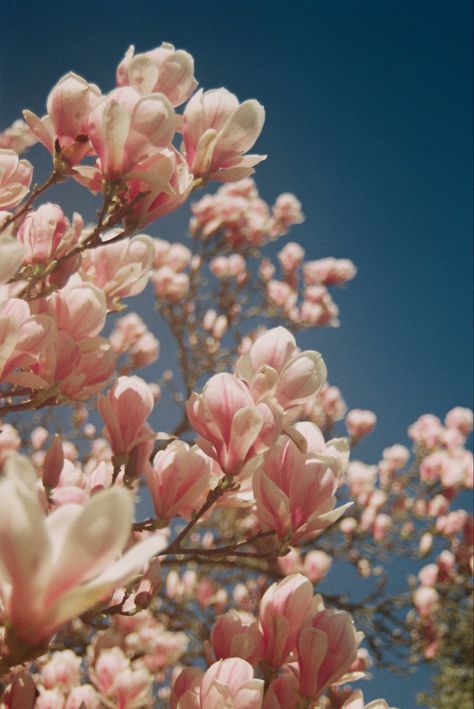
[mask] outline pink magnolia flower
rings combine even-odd
[[[136,376],[121,376],[106,396],[102,395],[98,397],[97,408],[105,423],[105,433],[115,455],[123,453],[130,453],[137,445],[155,436],[146,425],[146,421],[154,406],[153,394],[145,381]]]
[[[408,428],[408,435],[416,444],[421,445],[428,449],[431,449],[438,445],[442,439],[443,431],[443,427],[439,418],[431,414],[424,414],[414,423]]]
[[[279,404],[285,409],[303,404],[318,393],[326,380],[327,372],[324,362],[320,354],[315,351],[307,351],[298,353],[293,335],[286,328],[278,327],[268,330],[256,339],[249,351],[238,360],[236,367],[237,372],[249,385],[251,391],[257,390],[260,396],[264,393],[273,393]],[[263,378],[265,383],[262,389]]]
[[[286,670],[275,679],[271,683],[265,693],[263,705],[263,709],[286,709],[290,707],[297,707],[301,700],[301,696],[299,692],[299,683],[296,674],[286,666]]]
[[[338,318],[339,310],[325,286],[318,285],[309,286],[305,289],[304,294],[305,299],[301,306],[300,313],[300,317],[304,323],[317,326],[337,326],[339,323]]]
[[[106,294],[109,306],[113,306],[116,299],[133,296],[142,292],[148,283],[152,267],[154,254],[154,246],[152,238],[141,233],[129,239],[125,239],[115,243],[104,242],[104,246],[86,251],[83,258],[80,274],[83,279],[91,281]]]
[[[318,583],[320,581],[326,576],[330,569],[332,564],[332,558],[322,550],[312,550],[306,554],[304,562],[304,570],[309,579],[314,583]]]
[[[33,145],[37,142],[35,137],[31,132],[25,122],[20,119],[16,119],[13,124],[0,133],[0,147],[13,150],[17,155],[21,155],[25,150]]]
[[[102,329],[105,323],[107,311],[105,295],[101,289],[75,275],[71,277],[65,287],[53,294],[48,301],[48,311],[55,320],[57,328],[71,335],[76,342],[97,336]]]
[[[321,603],[320,607],[308,616],[298,634],[297,641],[297,650],[300,673],[300,681],[299,688],[302,695],[314,699],[320,696],[327,687],[341,678],[351,667],[357,656],[358,637],[355,631],[352,619],[348,613],[324,608]]]
[[[270,304],[282,309],[286,313],[291,312],[296,304],[298,295],[294,288],[287,283],[276,279],[270,279],[267,284],[267,299]]]
[[[338,462],[333,456],[322,453],[302,453],[291,439],[286,436],[281,436],[268,452],[258,458],[253,464],[253,488],[256,501],[256,514],[261,528],[265,530],[274,530],[279,539],[287,539],[294,544],[301,540],[310,538],[337,520],[352,503],[336,508],[336,499],[335,495],[339,482]]]
[[[336,259],[332,257],[322,259],[308,262],[304,266],[304,279],[306,285],[316,285],[320,284],[327,285],[339,285],[355,277],[357,271],[352,261],[345,259]]]
[[[421,617],[425,618],[430,616],[434,613],[438,606],[439,596],[438,592],[430,586],[421,586],[414,591],[413,598],[413,602]]]
[[[116,358],[109,341],[101,337],[93,337],[76,342],[67,332],[59,330],[49,344],[44,356],[32,365],[32,375],[28,372],[15,374],[15,381],[22,382],[26,385],[38,388],[48,387],[57,382],[62,395],[68,399],[75,400],[84,400],[95,394],[106,385],[115,371]]]
[[[100,709],[100,699],[98,694],[92,685],[88,684],[81,684],[83,685],[74,687],[68,695],[64,709],[80,709],[84,707],[84,705],[89,709]]]
[[[463,436],[467,436],[473,429],[473,411],[464,407],[455,407],[449,411],[445,418],[445,423],[448,428],[454,428],[460,431]]]
[[[375,414],[369,410],[354,409],[349,411],[346,417],[345,423],[348,431],[353,438],[360,438],[367,435],[372,432],[376,424],[377,418]]]
[[[285,274],[292,274],[301,264],[304,258],[305,251],[300,245],[295,242],[288,242],[278,254],[278,258]]]
[[[21,368],[26,369],[36,363],[54,339],[56,330],[53,319],[46,315],[35,315],[31,313],[28,303],[21,299],[11,298],[0,305],[0,375],[5,379],[8,375],[8,380],[13,382],[14,378],[19,383],[17,372],[13,374],[14,370]],[[21,384],[29,385],[26,381]]]
[[[171,243],[163,239],[154,238],[155,254],[153,265],[157,270],[163,266],[167,266],[177,273],[184,271],[190,265],[192,258],[192,251],[179,242],[175,243]]]
[[[57,144],[60,149],[62,158],[71,165],[79,163],[86,154],[90,152],[88,120],[91,112],[100,100],[101,95],[100,88],[71,72],[61,78],[49,94],[47,101],[47,114],[41,119],[30,111],[24,111],[24,116],[29,128],[35,137],[48,149],[51,154],[55,153]]]
[[[263,160],[267,156],[253,155],[244,155],[255,143],[262,129],[265,116],[264,108],[253,98],[240,104],[234,95],[222,88],[205,92],[200,90],[189,101],[183,114],[183,134],[186,159],[194,176],[206,180],[235,181],[254,173],[254,166]]]
[[[252,666],[244,660],[239,658],[229,658],[213,663],[204,674],[196,668],[187,668],[181,671],[174,683],[171,696],[171,709],[221,709],[225,707],[241,707],[247,709],[260,709],[262,705],[264,688],[263,680],[255,679]]]
[[[190,518],[193,510],[198,509],[210,488],[211,482],[211,460],[206,456],[195,446],[191,447],[182,441],[173,441],[166,449],[157,453],[154,458],[152,466],[146,469],[145,477],[146,483],[152,497],[154,508],[157,516],[169,520],[173,517],[178,516]]]
[[[19,242],[25,246],[26,252],[24,260],[28,263],[47,262],[54,258],[59,258],[69,252],[79,243],[84,223],[82,218],[78,213],[74,212],[72,225],[58,205],[47,203],[26,215],[19,229],[17,237]]]
[[[297,198],[292,193],[284,193],[279,195],[272,209],[272,235],[276,237],[287,233],[289,229],[292,225],[298,224],[304,222],[304,216],[301,210],[301,204]]]
[[[410,457],[410,453],[407,447],[399,444],[396,444],[392,446],[383,450],[383,460],[387,462],[394,470],[402,469],[407,463]]]
[[[252,666],[244,660],[239,658],[230,658],[217,661],[206,671],[201,680],[200,699],[202,709],[219,709],[229,704],[235,707],[244,706],[248,709],[260,709],[263,700],[264,680],[255,679]]]
[[[192,56],[184,50],[176,50],[172,44],[164,43],[159,47],[144,53],[136,54],[133,44],[128,50],[117,68],[117,86],[132,86],[142,94],[159,93],[164,94],[173,106],[178,106],[189,98],[197,86],[194,76],[194,61]]]
[[[109,338],[113,348],[117,354],[128,354],[130,358],[129,368],[133,369],[147,366],[158,359],[160,349],[158,340],[154,336],[149,330],[141,318],[136,313],[132,312],[116,320],[114,328]]]
[[[129,538],[133,517],[133,505],[130,495],[122,488],[113,488],[98,493],[84,505],[64,505],[45,518],[35,491],[18,478],[7,477],[0,484],[0,555],[3,572],[0,588],[3,606],[2,622],[8,624],[7,645],[13,653],[19,640],[33,646],[46,639],[66,622],[80,615],[108,597],[115,587],[130,580],[163,545],[163,539],[156,535],[136,545],[117,561]]]
[[[237,278],[246,272],[246,263],[244,258],[239,254],[232,254],[228,257],[224,256],[217,256],[209,262],[209,267],[211,271],[216,277],[221,279],[230,278]]]
[[[110,699],[114,700],[114,705],[119,709],[131,709],[138,706],[148,706],[151,699],[150,693],[152,682],[152,677],[144,667],[132,667],[128,659],[119,647],[102,650],[96,661],[92,675],[92,680],[101,693]]]
[[[128,226],[143,226],[179,208],[186,200],[191,192],[193,184],[193,177],[183,156],[171,146],[160,150],[140,162],[136,169],[127,175],[128,199],[133,202],[123,221]]]
[[[71,650],[67,649],[66,650],[54,652],[46,664],[42,666],[40,672],[42,683],[46,689],[57,687],[67,691],[69,690],[80,681],[82,659]]]
[[[154,153],[158,149],[170,146],[175,130],[175,114],[172,106],[164,95],[154,93],[143,96],[134,88],[127,86],[112,91],[106,96],[102,97],[89,116],[88,130],[91,143],[99,158],[101,175],[108,180],[126,179],[140,161]]]
[[[232,610],[217,618],[211,630],[211,644],[217,659],[236,657],[242,658],[254,666],[258,663],[261,657],[263,646],[263,637],[255,617],[248,613]]]
[[[7,210],[17,206],[28,193],[31,182],[33,168],[30,162],[26,160],[19,160],[17,153],[12,150],[0,148],[0,210]]]
[[[162,266],[153,273],[152,277],[152,281],[157,297],[174,302],[179,302],[185,297],[189,289],[189,276],[184,273],[176,273],[170,266]]]
[[[269,664],[278,667],[286,661],[290,653],[295,650],[297,635],[310,609],[313,599],[313,588],[311,582],[301,574],[296,574],[287,577],[281,581],[270,586],[261,599],[259,611],[259,615],[264,645],[263,657]]]
[[[279,431],[278,424],[271,410],[264,404],[256,405],[245,383],[227,372],[212,376],[205,386],[201,395],[193,393],[186,405],[187,416],[192,427],[202,438],[198,440],[199,446],[211,457],[218,461],[223,471],[228,474],[238,474],[245,462],[258,452],[267,448],[266,440],[274,440]]]

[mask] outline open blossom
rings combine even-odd
[[[157,516],[169,520],[175,516],[190,517],[193,510],[198,509],[210,488],[211,480],[211,460],[206,456],[195,446],[191,447],[182,441],[173,441],[165,450],[157,452],[151,465],[146,471],[146,483],[151,494],[155,511]]]
[[[8,210],[18,205],[28,192],[32,177],[33,168],[30,162],[26,160],[19,160],[17,153],[12,150],[0,148],[0,210]]]
[[[193,184],[193,177],[184,158],[175,148],[171,146],[168,148],[164,148],[141,161],[137,168],[127,175],[128,195],[131,205],[124,219],[124,223],[130,227],[143,226],[179,208],[190,195]]]
[[[225,707],[240,707],[247,709],[260,709],[262,705],[264,689],[264,680],[255,679],[252,666],[244,660],[239,658],[229,658],[213,663],[205,673],[195,668],[186,668],[181,671],[174,683],[171,695],[171,709],[221,709]]]
[[[131,46],[118,66],[116,77],[118,86],[132,86],[142,94],[157,93],[164,94],[173,106],[178,106],[189,98],[197,86],[197,82],[194,78],[194,61],[192,56],[184,50],[176,50],[172,44],[162,43],[159,47],[144,53],[135,54],[135,47]]]
[[[124,239],[115,243],[104,242],[104,246],[86,251],[84,255],[80,273],[85,280],[90,280],[99,288],[103,290],[109,300],[109,305],[113,304],[114,299],[133,296],[142,292],[148,283],[153,263],[154,249],[153,239],[146,235],[140,234],[128,239]]]
[[[98,493],[84,506],[68,504],[62,506],[46,517],[38,501],[36,491],[19,479],[10,476],[0,482],[0,555],[2,567],[0,590],[3,605],[2,616],[3,622],[8,623],[7,644],[13,654],[18,639],[32,646],[47,638],[66,622],[81,614],[109,596],[114,587],[132,578],[164,545],[160,536],[151,537],[135,546],[117,561],[129,538],[133,517],[133,504],[129,493],[121,488],[114,488]]]
[[[33,135],[54,155],[56,142],[60,149],[62,158],[71,165],[77,164],[90,150],[90,145],[88,140],[89,130],[88,123],[90,114],[100,99],[101,93],[98,87],[70,71],[59,80],[48,96],[47,103],[47,114],[41,119],[30,111],[24,111],[24,117]]]
[[[306,351],[298,353],[294,336],[282,326],[267,331],[257,338],[248,352],[239,359],[236,366],[237,371],[242,378],[248,382],[251,391],[260,396],[265,393],[272,393],[280,405],[285,409],[303,404],[317,394],[326,380],[327,372],[324,362],[320,354],[315,351]]]
[[[267,443],[275,439],[279,431],[279,425],[271,409],[264,403],[256,405],[245,383],[227,372],[212,376],[205,386],[201,395],[193,393],[186,405],[187,416],[192,427],[202,438],[197,441],[205,453],[217,460],[226,474],[238,474],[244,463],[256,453],[267,448]]]
[[[105,323],[107,310],[105,296],[102,290],[91,283],[82,280],[79,275],[71,277],[65,287],[53,294],[48,302],[48,312],[54,319],[58,329],[68,333],[76,341],[94,337],[99,334]]]
[[[269,451],[255,461],[253,465],[253,486],[256,503],[256,514],[263,530],[274,530],[279,539],[289,538],[290,543],[297,543],[300,539],[310,538],[339,518],[350,504],[335,509],[336,502],[335,493],[339,484],[339,463],[324,446],[319,453],[302,453],[291,439],[282,435]]]
[[[360,438],[371,433],[375,426],[377,419],[375,414],[369,410],[354,409],[349,411],[345,421],[348,432],[355,438]]]
[[[209,179],[227,181],[239,180],[253,173],[255,165],[262,161],[267,156],[255,155],[243,155],[253,146],[261,132],[265,117],[264,109],[257,100],[252,99],[240,104],[234,95],[222,88],[204,92],[200,90],[189,101],[183,114],[183,136],[186,159],[194,176]]]

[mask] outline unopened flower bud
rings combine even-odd
[[[64,464],[64,453],[61,439],[59,435],[55,434],[52,442],[45,456],[43,467],[42,481],[45,488],[54,489],[58,483]]]

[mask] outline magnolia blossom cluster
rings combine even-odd
[[[230,700],[235,707],[246,697],[246,705],[256,709],[260,707],[286,707],[290,698],[295,705],[303,698],[316,700],[327,687],[341,679],[352,667],[356,660],[359,639],[347,613],[325,609],[320,596],[314,596],[310,580],[297,573],[270,587],[261,598],[258,619],[249,614],[232,611],[218,617],[211,631],[209,655],[217,661],[204,673],[194,669],[184,669],[174,682],[171,698],[171,707],[220,707]],[[260,666],[278,670],[279,676],[272,680],[264,696],[264,681],[254,678],[254,669]]]
[[[372,589],[370,616],[346,598],[346,587],[327,604],[314,592],[341,558],[367,579],[382,572],[374,560],[408,542],[428,562],[410,584],[406,625],[414,643],[433,659],[444,640],[440,614],[454,599],[467,608],[472,567],[472,516],[458,504],[463,491],[473,486],[472,457],[465,445],[472,426],[472,412],[457,406],[444,420],[425,414],[409,428],[415,455],[400,443],[385,449],[377,465],[349,459],[349,450],[373,430],[377,417],[369,410],[347,407],[340,390],[327,382],[326,366],[320,352],[300,349],[287,326],[268,327],[268,317],[294,329],[337,324],[338,310],[327,288],[346,284],[357,272],[349,259],[306,260],[303,248],[291,240],[277,252],[277,264],[261,256],[261,248],[304,220],[297,197],[282,193],[271,207],[262,200],[250,175],[265,156],[249,154],[263,127],[264,109],[254,98],[241,103],[227,89],[197,90],[192,55],[167,43],[141,54],[131,47],[116,69],[116,87],[107,93],[72,72],[62,77],[49,93],[43,118],[29,112],[0,135],[0,654],[0,701],[2,709],[145,709],[159,704],[174,709],[342,709],[389,709],[384,699],[365,704],[362,692],[347,684],[361,678],[372,662],[356,628],[360,620],[374,650],[392,638],[394,617]],[[158,311],[176,342],[182,392],[170,372],[139,378],[134,370],[154,364],[160,355],[159,328],[127,309],[126,299],[140,294],[152,287]],[[226,184],[193,204],[188,245],[137,233],[141,227],[180,207],[192,192],[212,179]],[[94,225],[42,197],[49,188],[71,178],[103,197]],[[52,173],[44,184],[33,187],[33,165],[19,156],[37,140],[52,154]],[[180,410],[181,422],[161,394],[164,387]],[[331,434],[343,419],[348,438]]]
[[[218,279],[235,279],[241,283],[245,277],[245,270],[240,252],[250,252],[287,233],[290,227],[303,221],[301,206],[295,196],[288,193],[280,195],[271,208],[259,195],[253,179],[247,178],[237,183],[220,187],[214,195],[207,195],[192,205],[193,216],[190,222],[190,230],[194,237],[206,241],[212,238],[217,238],[223,249],[233,252],[228,256],[219,256],[209,263],[211,270]],[[275,278],[276,266],[267,258],[261,260],[259,267],[259,278],[266,292],[265,302],[261,306],[268,308],[271,315],[278,312],[291,322],[311,326],[336,325],[339,311],[328,290],[328,286],[335,285],[341,286],[356,275],[356,268],[349,259],[327,258],[304,262],[305,251],[297,242],[289,242],[277,253],[281,277]]]
[[[47,114],[41,118],[26,110],[24,115],[31,132],[54,156],[56,169],[69,174],[93,191],[113,192],[113,196],[127,201],[126,220],[128,224],[145,224],[180,206],[188,196],[195,180],[236,180],[252,173],[255,166],[264,156],[243,155],[252,147],[259,135],[264,121],[264,109],[253,99],[240,103],[236,97],[225,89],[194,92],[197,86],[192,55],[165,42],[157,49],[138,55],[131,46],[117,69],[116,88],[105,94],[94,84],[71,72],[60,79],[49,95],[47,101]],[[182,153],[174,147],[173,140],[178,130],[182,135]],[[96,156],[95,165],[81,164],[85,156]],[[175,109],[186,102],[183,114],[177,114]]]

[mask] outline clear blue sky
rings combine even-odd
[[[267,122],[256,151],[270,156],[256,171],[261,195],[271,202],[282,191],[292,191],[301,199],[307,219],[292,235],[306,247],[308,259],[331,255],[351,258],[359,267],[359,277],[335,297],[341,309],[341,328],[304,334],[302,344],[321,350],[327,362],[331,381],[341,387],[350,406],[375,409],[380,426],[361,451],[374,461],[382,447],[404,439],[407,425],[428,410],[442,416],[452,406],[472,404],[472,248],[471,244],[472,192],[471,1],[463,0],[210,0],[178,2],[161,0],[92,2],[3,0],[2,9],[0,75],[0,125],[9,125],[25,106],[42,115],[47,92],[61,75],[72,69],[107,90],[112,88],[115,67],[130,43],[142,52],[167,40],[195,55],[197,78],[204,89],[225,86],[242,98],[257,97],[267,109]],[[368,698],[385,693],[391,702],[406,709],[415,705],[413,693],[401,696],[399,682],[365,690]],[[173,240],[186,225],[187,210],[152,232]],[[86,199],[80,195],[74,208],[85,211]]]

